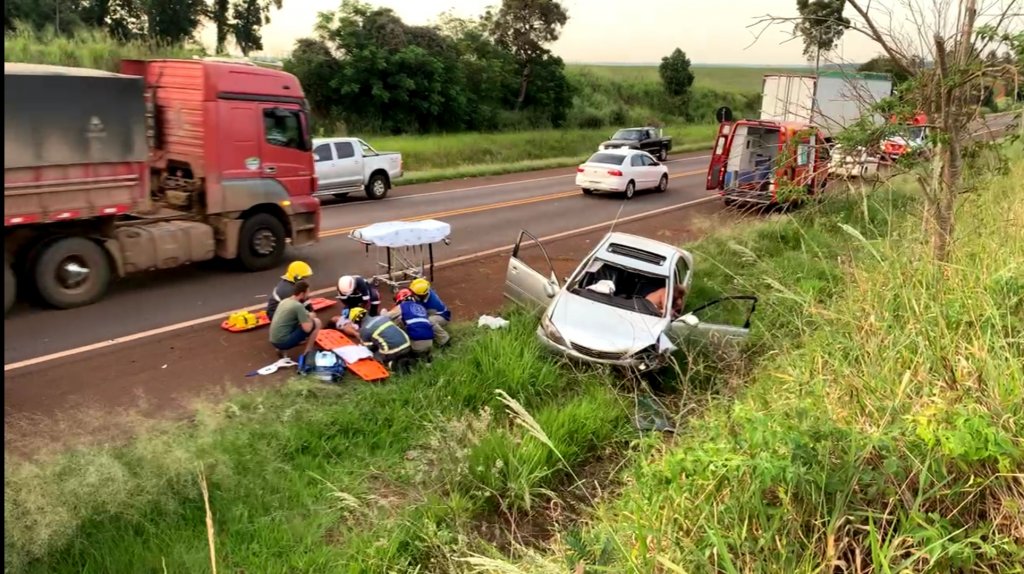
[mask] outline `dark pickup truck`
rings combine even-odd
[[[601,143],[598,150],[622,148],[640,149],[649,153],[654,156],[660,161],[665,161],[672,146],[672,137],[662,137],[660,129],[652,127],[642,127],[638,128],[619,129],[608,141]]]

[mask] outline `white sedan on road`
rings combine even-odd
[[[659,162],[647,152],[633,149],[614,149],[600,151],[594,154],[584,163],[577,168],[576,185],[582,189],[583,193],[588,195],[598,192],[606,192],[623,193],[627,199],[632,198],[637,190],[652,189],[662,192],[667,189],[669,178],[667,166]]]

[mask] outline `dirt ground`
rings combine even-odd
[[[187,417],[197,399],[217,399],[230,389],[254,389],[282,383],[293,373],[289,368],[270,376],[245,377],[249,373],[276,360],[265,329],[239,334],[228,333],[212,322],[62,360],[16,370],[4,376],[5,453],[30,453],[40,445],[73,444],[120,438],[140,421]],[[472,321],[481,314],[498,312],[504,304],[502,289],[509,253],[504,253],[436,269],[435,284],[458,321]],[[649,236],[668,243],[680,243],[698,238],[711,228],[726,224],[736,217],[725,213],[717,201],[619,225],[616,230]],[[602,230],[561,239],[543,244],[559,277],[567,276],[607,230]],[[533,249],[523,252],[524,260],[542,270],[540,250]],[[320,313],[329,316],[333,308]]]

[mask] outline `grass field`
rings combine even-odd
[[[208,534],[214,536],[219,572],[821,572],[843,562],[853,572],[1019,572],[1024,546],[1020,470],[1024,465],[1024,289],[1024,187],[1024,151],[1017,147],[1014,171],[964,199],[955,258],[946,268],[932,264],[920,228],[918,197],[905,186],[847,195],[757,224],[726,230],[692,245],[698,267],[689,307],[727,293],[755,292],[761,298],[747,352],[724,363],[703,352],[680,354],[678,369],[654,385],[676,435],[640,433],[631,422],[650,392],[602,370],[568,368],[542,353],[533,336],[534,319],[511,313],[511,328],[492,332],[461,326],[453,347],[426,368],[383,385],[348,384],[340,389],[296,380],[284,388],[244,394],[201,410],[193,422],[143,434],[129,445],[90,449],[30,462],[5,458],[5,571],[10,572],[209,572]],[[203,488],[208,488],[212,532],[207,531]]]
[[[774,73],[800,73],[809,72],[811,68],[795,67],[753,67],[731,66],[712,66],[694,65],[692,68],[695,78],[694,86],[718,91],[742,93],[761,91],[763,75]],[[571,70],[588,71],[602,77],[633,82],[660,82],[657,66],[647,66],[570,64],[566,67]]]

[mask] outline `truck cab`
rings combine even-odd
[[[827,148],[818,129],[810,125],[791,122],[776,122],[756,120],[741,120],[720,124],[706,179],[706,189],[718,191],[727,204],[746,203],[769,205],[799,200],[803,195],[812,195],[823,189],[827,180],[829,160]],[[780,190],[801,190],[800,197],[780,197]]]

